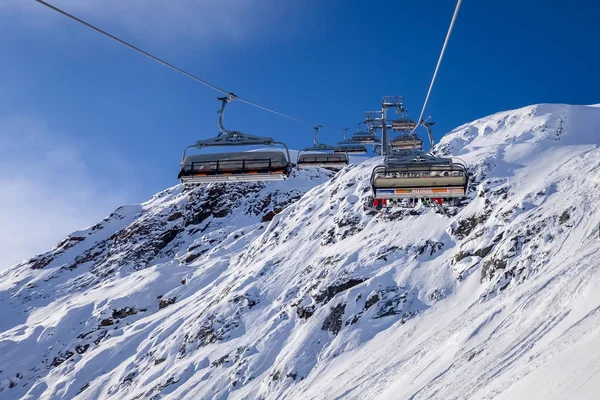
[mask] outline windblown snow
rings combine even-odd
[[[543,104],[499,113],[459,127],[445,136],[434,150],[437,154],[458,156],[469,165],[470,195],[461,206],[441,211],[433,208],[393,209],[388,216],[362,210],[368,196],[370,171],[382,158],[373,158],[335,173],[323,170],[295,172],[288,181],[168,188],[143,204],[122,207],[96,225],[70,235],[50,251],[4,270],[0,276],[0,399],[203,399],[330,399],[594,398],[600,390],[600,209],[600,107]]]

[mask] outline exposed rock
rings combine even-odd
[[[570,218],[569,210],[565,210],[561,215],[559,218],[559,223],[562,224],[563,224],[569,220]]]
[[[81,387],[79,391],[78,390],[78,394],[80,394],[86,390],[90,386],[89,382],[87,383]]]
[[[313,306],[304,307],[298,306],[296,309],[298,317],[302,319],[307,319],[311,317],[314,313],[315,311],[315,307]]]
[[[167,221],[170,222],[174,221],[183,217],[183,216],[182,212],[178,211],[177,211],[167,218]]]
[[[212,362],[211,365],[213,367],[218,367],[222,365],[229,359],[229,355],[227,354],[223,356]]]
[[[329,331],[336,335],[338,334],[342,327],[342,317],[345,311],[346,304],[341,303],[332,308],[330,313],[325,319],[321,328],[323,330]]]
[[[365,312],[367,310],[378,302],[380,299],[377,293],[374,293],[370,296],[369,296],[365,302],[364,308]]]
[[[419,256],[423,254],[427,251],[430,256],[431,256],[444,247],[444,244],[440,242],[436,242],[428,240],[427,239],[424,245],[417,247],[416,252]]]
[[[166,307],[175,303],[176,301],[176,297],[171,297],[166,299],[164,298],[160,298],[159,301],[159,309],[162,309]]]
[[[474,229],[479,225],[485,222],[489,216],[488,214],[483,214],[478,216],[474,216],[467,218],[459,220],[456,226],[452,228],[451,234],[459,239],[463,239],[471,234]]]
[[[365,281],[365,278],[352,278],[342,283],[328,286],[324,291],[314,296],[315,300],[320,303],[326,303],[330,301],[335,295],[341,292],[349,289]]]
[[[430,300],[435,302],[440,300],[443,298],[443,294],[441,290],[437,289],[434,290],[434,291],[430,293],[429,298]]]
[[[491,277],[496,270],[501,269],[506,269],[508,262],[506,258],[502,259],[492,259],[484,263],[481,272],[481,282],[487,278]]]
[[[274,216],[278,214],[274,211],[270,211],[261,218],[261,222],[270,222],[274,217]]]
[[[113,309],[112,316],[113,319],[123,319],[129,316],[137,314],[138,311],[133,307],[123,307],[125,308],[117,309]]]
[[[75,348],[77,354],[82,354],[86,352],[90,346],[89,344],[86,344],[82,345],[77,345]]]
[[[63,353],[59,353],[56,357],[55,356],[51,364],[51,366],[56,367],[60,365],[70,358],[75,354],[71,351],[67,351]]]

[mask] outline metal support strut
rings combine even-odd
[[[322,126],[323,125],[317,125],[316,127],[315,125],[313,129],[315,130],[313,138],[314,145],[317,146],[323,146],[323,145],[319,143],[317,139],[317,135],[319,130]]]
[[[226,129],[223,124],[223,117],[225,109],[227,103],[233,101],[237,97],[234,93],[229,93],[228,96],[222,97],[218,97],[217,100],[220,100],[222,103],[221,107],[218,112],[219,117],[218,118],[219,135],[224,133],[227,135],[231,135],[237,138],[237,132],[232,132]]]
[[[396,108],[396,114],[400,114],[405,115],[406,111],[403,106],[403,96],[384,96],[382,102],[382,142],[382,155],[386,156],[389,155],[389,145],[387,127],[388,129],[387,120],[387,108]]]
[[[426,120],[421,120],[420,124],[424,126],[426,128],[430,144],[430,153],[433,148],[435,143],[434,144],[434,139],[432,133],[431,126],[432,126],[436,123],[434,122],[429,122]]]
[[[387,157],[389,149],[389,145],[387,129],[387,107],[383,106],[385,107],[382,107],[382,155]]]

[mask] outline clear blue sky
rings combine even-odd
[[[365,110],[378,109],[383,95],[404,95],[406,108],[415,119],[420,109],[456,2],[452,0],[374,2],[351,0],[288,2],[269,0],[243,1],[225,0],[219,8],[210,1],[180,1],[49,0],[217,85],[259,103],[324,126],[322,140],[329,143],[341,139],[341,128],[361,121]],[[46,140],[75,146],[77,163],[71,167],[87,171],[82,181],[92,182],[98,194],[119,190],[118,201],[138,202],[175,183],[182,149],[196,140],[216,134],[217,93],[28,0],[4,0],[0,8],[0,74],[3,83],[0,93],[0,121],[14,118],[40,120],[47,129]],[[600,4],[595,1],[576,0],[567,3],[552,0],[524,1],[520,0],[486,1],[464,0],[428,109],[436,123],[436,137],[456,126],[494,112],[542,102],[586,104],[600,103],[600,60],[598,42],[600,35]],[[292,149],[310,145],[311,126],[301,125],[236,102],[227,114],[228,127],[285,141]],[[108,213],[113,205],[110,200],[100,206]],[[25,162],[16,148],[12,155]]]

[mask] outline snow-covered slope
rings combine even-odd
[[[302,172],[289,181],[187,189],[178,186],[164,191],[143,205],[122,207],[98,225],[73,234],[53,250],[6,270],[0,277],[0,399],[193,398],[525,398],[591,398],[600,388],[595,375],[600,359],[600,294],[595,290],[600,280],[599,193],[600,173],[600,107],[539,105],[493,115],[459,127],[444,137],[435,151],[459,156],[471,166],[470,196],[463,206],[444,215],[433,209],[394,210],[390,216],[370,215],[361,208],[370,191],[367,177],[379,158],[350,166],[331,178],[330,172]]]

